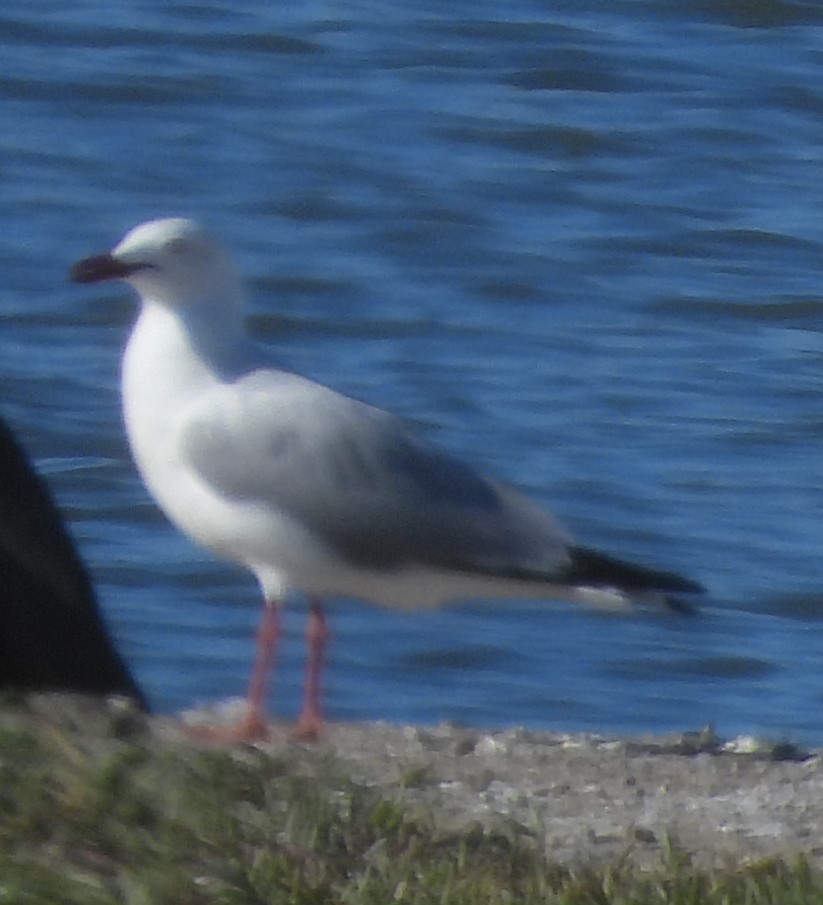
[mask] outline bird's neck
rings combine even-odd
[[[152,463],[160,462],[172,468],[177,454],[173,444],[181,415],[204,394],[233,379],[245,370],[244,362],[248,347],[241,316],[219,318],[215,324],[204,312],[189,312],[185,317],[163,305],[144,300],[140,314],[129,339],[122,362],[121,386],[124,418],[131,447],[139,468],[145,479],[152,485],[154,472]]]
[[[122,387],[128,422],[130,410],[140,411],[143,424],[179,409],[208,389],[233,379],[245,370],[249,343],[246,336],[241,312],[221,312],[219,317],[204,307],[187,309],[183,314],[164,305],[144,299],[140,314],[129,339],[123,360]]]
[[[246,333],[244,313],[240,305],[226,307],[225,301],[213,302],[207,299],[181,309],[173,309],[148,299],[143,302],[141,312],[128,345],[138,343],[143,347],[141,353],[144,357],[153,359],[158,366],[160,357],[173,366],[177,363],[195,372],[202,371],[210,374],[214,380],[231,380],[243,367],[250,343]]]

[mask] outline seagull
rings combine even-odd
[[[280,633],[279,610],[288,593],[302,593],[310,603],[303,705],[294,730],[299,738],[316,739],[322,728],[321,683],[328,633],[322,601],[329,596],[349,597],[404,610],[432,607],[466,598],[552,598],[614,608],[650,603],[692,609],[675,595],[700,593],[702,585],[676,574],[626,562],[578,544],[553,516],[517,491],[421,440],[401,418],[274,365],[247,333],[243,288],[226,250],[197,221],[167,217],[137,225],[110,252],[83,259],[71,268],[70,280],[83,284],[122,279],[140,295],[140,310],[123,355],[121,382],[123,414],[132,453],[144,483],[171,523],[219,557],[244,565],[257,578],[265,603],[257,639],[257,652],[242,718],[226,730],[229,738],[251,742],[267,737],[266,695]]]

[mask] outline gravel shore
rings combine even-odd
[[[280,752],[298,747],[294,763],[304,770],[333,756],[352,779],[400,795],[409,806],[435,810],[439,824],[460,827],[476,822],[493,828],[518,825],[541,841],[553,859],[567,862],[610,860],[628,852],[640,862],[655,862],[670,838],[706,866],[721,866],[775,855],[792,856],[802,852],[818,863],[823,859],[823,771],[820,756],[787,749],[762,749],[741,753],[722,744],[708,732],[675,738],[609,738],[511,730],[487,733],[455,726],[424,728],[374,724],[331,726],[324,741],[310,749],[275,739],[270,746]]]
[[[823,766],[818,752],[802,752],[790,746],[759,745],[746,738],[725,744],[708,731],[667,738],[618,738],[511,730],[486,732],[452,726],[423,728],[377,724],[331,726],[323,742],[311,747],[289,743],[283,731],[268,744],[272,750],[299,748],[293,756],[300,769],[321,768],[331,754],[357,782],[377,786],[414,807],[436,813],[439,825],[461,827],[474,823],[511,829],[513,823],[532,835],[555,861],[571,862],[610,860],[627,853],[640,863],[654,863],[672,839],[704,866],[724,866],[776,855],[791,857],[802,852],[817,864],[823,862]]]
[[[821,752],[746,738],[724,741],[708,729],[675,736],[619,737],[530,731],[518,728],[488,732],[454,725],[422,727],[369,723],[330,725],[321,741],[311,746],[289,740],[288,727],[275,726],[263,750],[292,754],[296,770],[324,769],[330,757],[355,781],[380,788],[388,796],[399,796],[407,806],[435,813],[440,826],[462,828],[471,823],[488,827],[523,828],[556,860],[568,862],[609,860],[627,853],[642,863],[654,863],[671,840],[694,856],[698,865],[724,866],[771,856],[791,857],[801,853],[818,864],[823,863],[823,763]]]
[[[708,730],[675,737],[614,737],[520,730],[484,731],[451,725],[424,727],[370,724],[330,724],[322,740],[312,745],[292,740],[287,726],[273,725],[270,741],[255,747],[238,746],[228,749],[239,758],[276,758],[284,772],[304,776],[337,775],[373,787],[408,810],[432,816],[440,829],[483,827],[527,834],[555,860],[570,863],[612,860],[626,854],[642,865],[657,863],[671,840],[694,857],[696,864],[722,867],[774,856],[790,857],[802,853],[819,866],[823,863],[823,765],[819,751],[803,751],[789,745],[769,746],[745,738],[725,743]],[[63,695],[39,695],[0,706],[0,727],[27,725],[66,737],[81,747],[133,740],[158,752],[171,749],[178,753],[193,745],[176,718],[147,717],[124,704]],[[208,717],[198,712],[189,721]]]

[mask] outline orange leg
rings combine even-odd
[[[269,736],[266,714],[266,702],[268,678],[274,668],[276,647],[280,636],[279,607],[276,602],[267,601],[257,635],[257,652],[248,690],[245,713],[235,724],[221,727],[192,727],[187,733],[193,737],[207,741],[250,742],[265,740]]]
[[[268,736],[266,713],[266,701],[269,678],[274,669],[276,648],[280,637],[279,608],[278,603],[266,601],[263,616],[257,633],[257,652],[247,695],[247,711],[240,723],[246,730],[250,739],[262,739]]]
[[[295,727],[294,734],[300,740],[313,741],[319,738],[324,722],[321,703],[322,687],[322,676],[325,664],[325,656],[328,634],[325,616],[320,600],[312,599],[306,634],[307,648],[307,666],[302,709]]]

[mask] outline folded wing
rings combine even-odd
[[[397,417],[290,374],[262,370],[226,386],[192,409],[184,427],[184,449],[191,466],[222,495],[264,503],[298,521],[350,563],[367,569],[390,570],[418,566],[491,575],[516,570],[538,577],[570,568],[569,537],[553,518],[515,491],[488,478],[454,458],[420,441]]]

